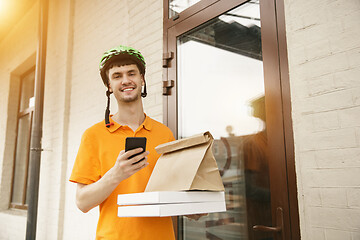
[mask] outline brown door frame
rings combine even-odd
[[[267,132],[271,158],[270,161],[271,197],[273,221],[275,223],[276,210],[279,206],[283,209],[284,219],[284,231],[285,239],[299,240],[300,236],[298,207],[294,153],[294,146],[291,113],[290,86],[289,87],[288,65],[285,30],[284,4],[283,0],[260,0],[261,26],[265,87],[265,99],[267,122]],[[168,63],[168,67],[164,68],[163,75],[164,81],[169,80],[174,80],[174,87],[171,92],[172,95],[164,96],[164,121],[174,133],[176,138],[178,138],[177,126],[177,94],[176,89],[177,85],[176,66],[176,40],[178,36],[238,6],[248,1],[246,0],[204,0],[197,3],[171,19],[168,18],[168,0],[164,0],[164,20],[163,45],[164,53],[173,52],[173,58]]]

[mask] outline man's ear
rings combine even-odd
[[[144,76],[145,75],[141,74],[142,84],[143,87],[145,84]]]
[[[108,90],[110,93],[113,93],[113,91],[109,83],[107,84]]]

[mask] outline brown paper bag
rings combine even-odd
[[[145,192],[160,191],[171,191],[200,190],[224,191],[224,188],[217,164],[212,152],[213,136],[208,132],[205,133],[163,144],[156,147],[156,151],[162,155],[158,160],[147,185]]]

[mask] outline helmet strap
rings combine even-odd
[[[147,95],[146,84],[146,82],[144,82],[143,91],[141,94],[141,95],[144,99]]]
[[[106,92],[107,100],[107,105],[105,113],[105,123],[107,128],[109,128],[111,126],[109,118],[110,112],[110,96],[112,92],[109,91],[109,88]]]
[[[145,75],[144,77],[145,73],[141,73],[141,76],[142,74],[144,84],[143,85],[143,91],[141,93],[141,97],[145,98],[147,95],[147,91],[146,86]]]

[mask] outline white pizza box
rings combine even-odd
[[[226,211],[226,205],[225,201],[217,201],[215,202],[197,202],[193,203],[189,202],[185,203],[180,203],[158,204],[143,205],[127,206],[122,206],[118,207],[118,217],[159,217],[172,216],[185,215],[207,213],[218,212],[222,212]]]
[[[214,202],[225,201],[225,196],[224,192],[206,191],[161,191],[159,192],[148,192],[128,194],[122,194],[118,195],[118,202],[117,200],[118,205],[128,205],[149,204],[175,203],[198,202]]]

